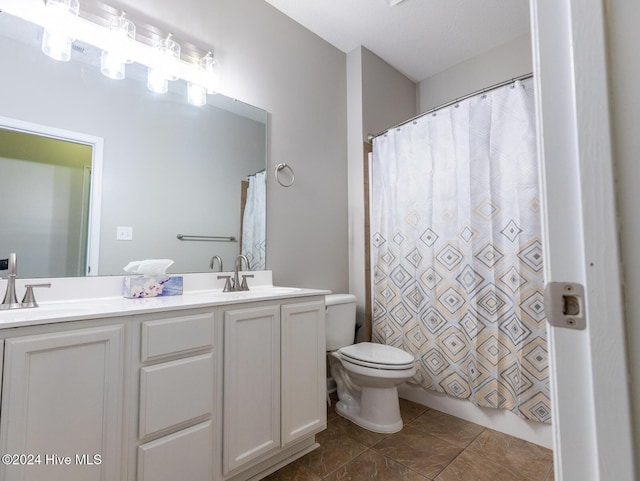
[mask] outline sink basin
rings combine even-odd
[[[261,286],[256,286],[247,291],[234,291],[220,294],[223,298],[228,300],[243,299],[250,299],[278,297],[293,295],[302,291],[303,289],[299,288],[285,287]]]
[[[297,293],[301,291],[301,288],[289,287],[267,286],[261,286],[252,288],[248,291],[244,291],[244,292],[268,295],[284,295]]]
[[[222,292],[222,290],[204,291],[185,293],[188,296],[201,296],[214,297],[221,300],[232,298],[241,298],[264,297],[290,295],[302,292],[303,288],[271,286],[256,286],[247,291],[238,291]]]

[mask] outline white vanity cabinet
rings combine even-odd
[[[326,380],[324,315],[326,309],[322,300],[289,302],[238,306],[224,310],[224,350],[223,415],[222,474],[225,479],[246,479],[273,464],[273,460],[285,462],[288,457],[298,455],[313,448],[313,435],[326,428]]]
[[[326,427],[324,297],[316,292],[303,296],[242,301],[190,304],[182,298],[178,308],[137,313],[129,310],[65,319],[0,329],[0,455],[14,455],[15,464],[0,463],[0,481],[177,481],[244,481],[262,477],[316,448],[315,435]]]
[[[5,338],[5,349],[0,427],[0,447],[3,455],[25,456],[14,458],[15,464],[5,464],[6,460],[0,465],[0,479],[7,481],[63,479],[67,481],[119,481],[121,477],[121,449],[123,437],[123,374],[124,324],[111,325]]]

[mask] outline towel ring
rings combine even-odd
[[[279,163],[275,168],[274,174],[277,181],[281,186],[286,187],[291,187],[293,184],[295,180],[295,174],[292,168],[288,164],[284,163]],[[288,183],[283,183],[280,178],[279,176],[279,172],[283,170],[287,169],[290,171],[291,175],[291,181]]]

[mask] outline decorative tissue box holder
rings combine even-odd
[[[183,295],[183,276],[159,276],[137,275],[135,276],[125,276],[123,283],[123,296],[127,298],[138,298]]]

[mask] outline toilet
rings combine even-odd
[[[395,347],[369,342],[354,344],[354,339],[356,316],[356,297],[348,294],[333,294],[326,296],[326,348],[328,355],[331,375],[336,383],[338,398],[336,412],[360,426],[371,431],[382,433],[392,433],[401,431],[403,424],[400,414],[397,387],[415,375],[415,361],[412,355]]]

